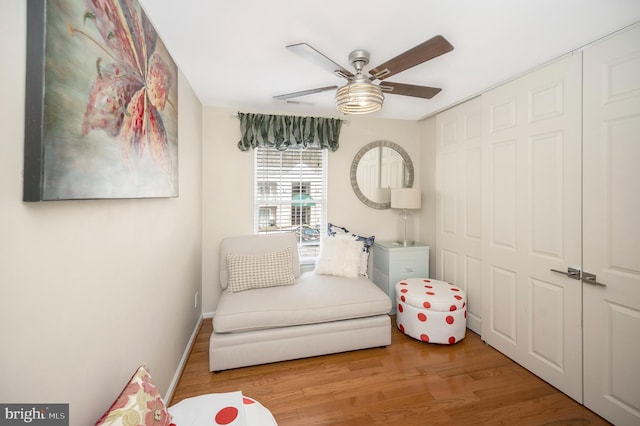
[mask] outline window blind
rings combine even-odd
[[[291,149],[284,151],[266,147],[259,147],[254,150],[255,160],[254,232],[260,234],[267,233],[294,232],[297,236],[301,260],[318,256],[320,237],[326,231],[326,211],[327,149]]]

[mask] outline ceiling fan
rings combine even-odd
[[[286,48],[299,55],[304,57],[322,68],[348,80],[347,84],[339,88],[334,85],[274,96],[277,100],[288,100],[302,96],[337,89],[335,100],[338,108],[341,112],[348,114],[363,114],[377,111],[381,108],[384,100],[383,92],[386,93],[430,99],[443,89],[431,87],[389,82],[386,79],[403,71],[451,51],[455,48],[441,35],[438,35],[380,65],[369,70],[369,76],[363,74],[363,69],[369,62],[369,52],[365,50],[354,50],[349,56],[349,61],[355,70],[355,75],[308,44],[300,43],[286,46]],[[376,80],[380,80],[381,84],[372,84]]]

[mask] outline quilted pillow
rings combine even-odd
[[[363,248],[362,242],[356,240],[350,236],[337,236],[333,237],[326,237],[321,241],[320,252],[314,271],[316,274],[341,276],[353,278],[358,277],[360,271]]]
[[[262,288],[278,286],[291,285],[295,283],[295,278],[292,266],[292,255],[290,247],[279,250],[262,254],[248,255],[241,255],[227,254],[227,267],[229,279],[228,291],[235,292],[258,288]]]
[[[96,426],[103,425],[140,425],[169,426],[172,420],[164,403],[148,371],[144,366],[140,366],[111,406],[96,423]]]

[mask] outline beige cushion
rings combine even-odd
[[[252,255],[267,253],[289,247],[292,255],[292,267],[293,273],[296,278],[300,275],[300,268],[298,255],[296,238],[293,232],[286,233],[255,235],[248,235],[229,237],[222,240],[220,246],[220,264],[219,268],[220,278],[220,285],[225,290],[228,286],[229,280],[227,264],[227,254],[242,255]]]
[[[291,249],[287,247],[283,249],[262,254],[252,255],[243,255],[227,254],[228,280],[229,278],[228,290],[232,292],[237,292],[252,289],[280,286],[295,284],[295,278],[292,268],[292,258]]]
[[[217,306],[213,322],[215,333],[243,332],[247,331],[327,322],[378,315],[388,313],[391,307],[391,302],[387,295],[366,277],[349,278],[325,275],[317,275],[312,272],[306,272],[299,277],[295,285],[257,289],[241,292],[224,291]]]

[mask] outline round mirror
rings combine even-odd
[[[390,190],[394,188],[413,187],[414,171],[410,157],[402,147],[390,141],[375,141],[364,146],[356,155],[353,160],[350,173],[351,185],[357,197],[367,206],[377,209],[390,209]]]

